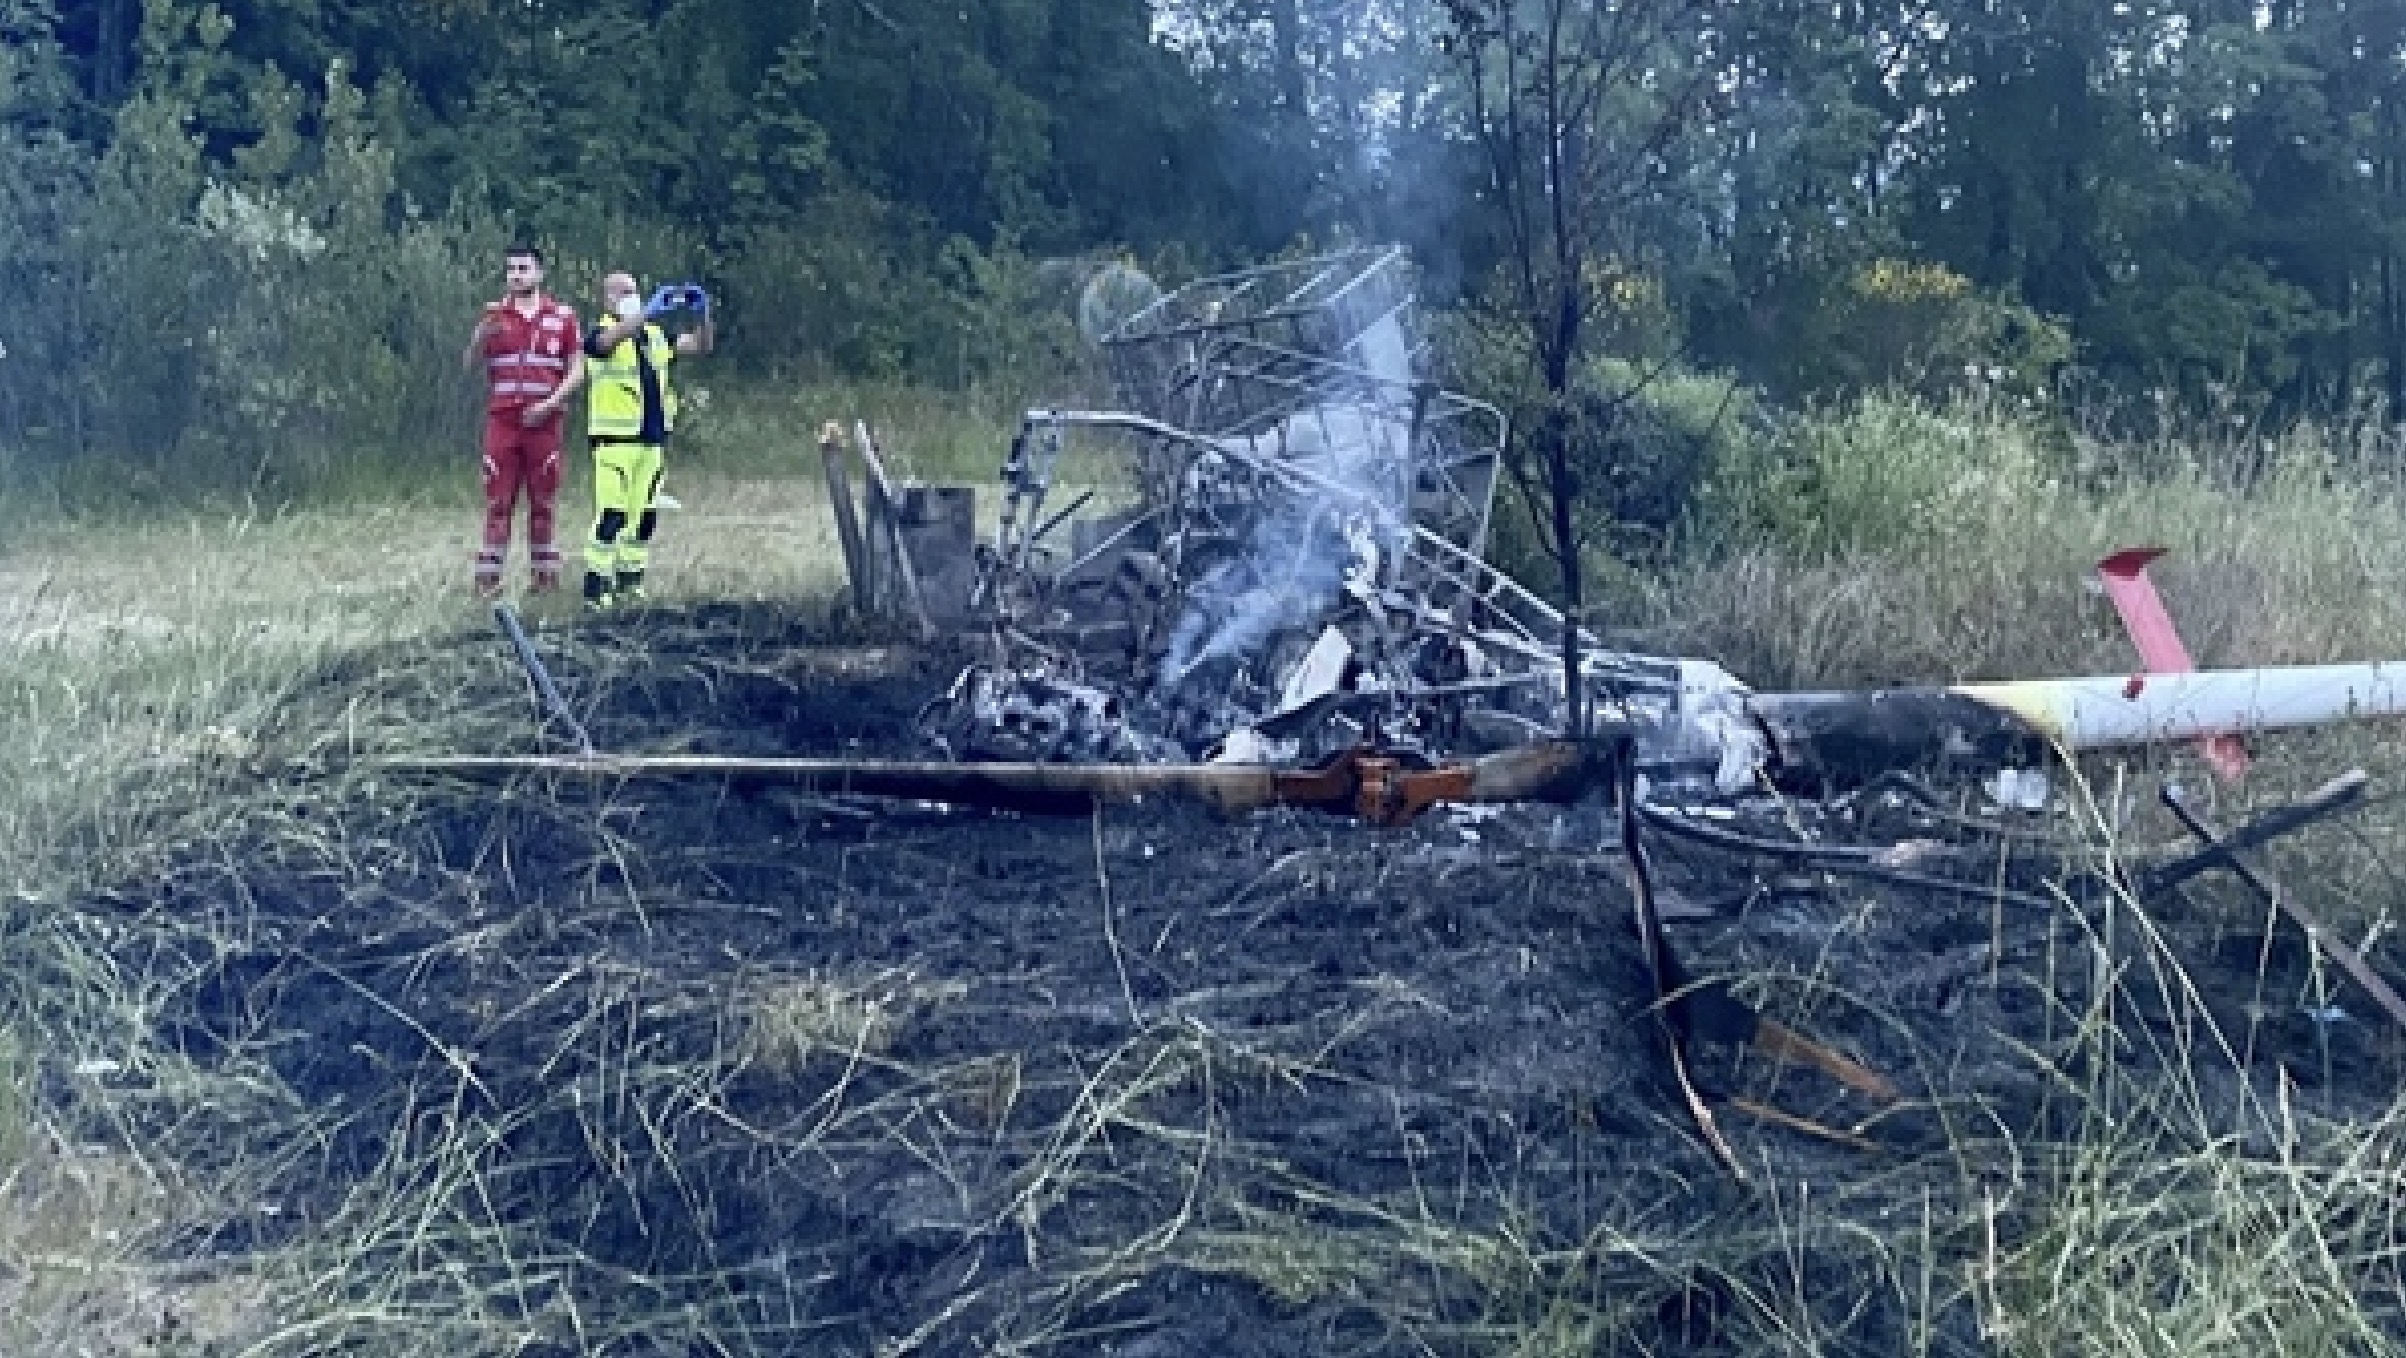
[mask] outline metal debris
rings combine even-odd
[[[2395,1022],[2406,1027],[2406,1000],[2352,948],[2330,934],[2316,915],[2248,859],[2244,851],[2359,801],[2368,781],[2362,770],[2353,770],[2319,789],[2297,805],[2273,811],[2230,835],[2221,833],[2197,811],[2181,788],[2168,782],[2160,790],[2160,799],[2191,834],[2207,846],[2204,852],[2170,867],[2156,877],[2155,883],[2176,882],[2213,867],[2225,867],[2297,924],[2313,946],[2334,960]]]
[[[2207,847],[2185,857],[2157,866],[2139,881],[2141,895],[2163,893],[2200,874],[2237,861],[2237,856],[2360,803],[2370,784],[2364,769],[2353,769],[2323,785],[2293,804],[2274,808],[2254,818],[2227,835],[2199,832],[2204,823],[2194,812],[2181,788],[2168,783],[2159,793],[2166,805]]]
[[[592,757],[596,752],[591,738],[567,704],[522,626],[513,608],[507,602],[497,602],[493,608],[494,615],[537,694],[540,706],[547,719],[557,720],[573,740],[581,756]]]
[[[981,550],[975,609],[998,658],[974,687],[996,712],[1038,706],[1067,685],[1109,686],[1129,735],[1112,743],[1163,758],[1307,761],[1363,743],[1422,760],[1479,753],[1549,736],[1561,728],[1560,614],[1486,561],[1506,422],[1498,409],[1430,382],[1407,261],[1399,250],[1352,251],[1210,278],[1157,298],[1102,337],[1125,406],[1115,410],[1030,410],[1001,468],[1003,503],[994,540]],[[1718,757],[1689,736],[1709,731],[1735,687],[1715,666],[1606,652],[1591,641],[1587,679],[1618,721],[1649,728],[1653,752]],[[1115,438],[1126,451],[1136,503],[1079,519],[1050,508],[1059,461],[1072,438]],[[992,702],[992,688],[1024,678],[1032,693],[1022,705]],[[953,711],[938,724],[958,732],[965,714]]]
[[[1594,767],[1589,745],[1556,741],[1518,747],[1463,762],[1416,769],[1358,747],[1337,752],[1315,766],[1285,769],[1246,763],[1191,764],[899,761],[687,755],[439,756],[392,759],[384,767],[405,774],[485,780],[533,775],[572,776],[625,782],[714,779],[733,785],[800,788],[827,794],[888,797],[1045,814],[1084,814],[1098,803],[1158,798],[1191,800],[1231,814],[1287,805],[1348,814],[1375,825],[1404,825],[1435,805],[1574,800],[1587,789]]]
[[[2166,552],[2161,548],[2136,548],[2116,552],[2097,563],[2098,578],[2129,633],[2146,670],[2155,674],[2192,672],[2195,667],[2146,568]],[[2235,781],[2244,775],[2250,761],[2243,741],[2228,732],[2204,735],[2198,743],[2205,758],[2223,780]]]

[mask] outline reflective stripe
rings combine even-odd
[[[518,346],[513,350],[485,355],[490,401],[505,405],[546,398],[558,391],[571,362],[567,353],[540,353],[539,344],[554,347],[575,342],[572,314],[548,297],[541,299],[538,312],[530,318],[509,307],[500,341]]]
[[[642,435],[643,404],[635,335],[628,337],[599,357],[589,357],[586,370],[588,379],[588,433],[593,436],[631,439]],[[646,322],[639,333],[647,342],[659,385],[664,430],[673,429],[678,406],[670,370],[676,356],[674,341],[655,323]]]

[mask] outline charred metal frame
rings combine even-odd
[[[1001,469],[1002,506],[993,542],[982,550],[973,608],[994,643],[991,661],[932,709],[926,725],[938,745],[959,757],[1193,757],[1201,751],[1314,758],[1374,734],[1423,758],[1538,740],[1560,727],[1562,613],[1487,561],[1506,422],[1501,410],[1429,381],[1408,263],[1399,248],[1353,250],[1205,278],[1161,296],[1102,337],[1124,408],[1028,410]],[[1582,677],[1600,713],[1649,734],[1647,752],[1700,756],[1687,732],[1707,728],[1737,688],[1716,666],[1610,651],[1589,637]],[[1199,662],[1180,651],[1175,632],[1210,627],[1211,594],[1236,572],[1263,592],[1317,570],[1337,551],[1346,556],[1344,577],[1249,640],[1232,671],[1185,684]],[[1076,436],[1123,440],[1137,505],[1113,516],[1079,522],[1066,550],[1048,541],[1087,501],[1052,507],[1059,458]],[[1022,739],[1033,688],[1070,703],[1041,741]],[[1106,707],[1136,731],[1096,731],[1091,717]],[[1344,672],[1342,700],[1309,661]]]

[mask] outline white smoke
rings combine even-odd
[[[1288,628],[1318,626],[1342,603],[1349,584],[1379,583],[1386,563],[1394,561],[1410,530],[1411,347],[1400,316],[1391,312],[1364,329],[1349,346],[1348,359],[1375,380],[1292,414],[1263,445],[1317,484],[1316,488],[1282,496],[1254,519],[1241,555],[1213,568],[1191,586],[1165,653],[1160,676],[1164,687],[1177,687],[1198,665],[1248,655]]]
[[[1268,515],[1256,520],[1243,556],[1216,565],[1189,589],[1184,612],[1172,634],[1161,671],[1163,684],[1175,687],[1196,667],[1212,661],[1250,654],[1281,630],[1314,622],[1339,598],[1352,558],[1329,516],[1308,512]]]
[[[1160,301],[1161,291],[1145,273],[1126,263],[1114,261],[1097,268],[1080,289],[1076,305],[1077,324],[1085,340],[1098,345],[1133,317]]]

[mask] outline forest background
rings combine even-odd
[[[1448,376],[1529,416],[1532,401],[1658,408],[1674,438],[1576,437],[1583,512],[1670,533],[1725,434],[1877,390],[1999,398],[2072,436],[2190,428],[2388,430],[2406,403],[2406,7],[2317,0],[2097,4],[2084,0],[1641,0],[1601,5],[1419,0],[588,0],[83,0],[0,0],[0,471],[10,483],[171,497],[223,490],[281,503],[354,480],[454,468],[473,441],[474,398],[455,356],[506,240],[544,244],[572,301],[609,265],[707,282],[720,296],[730,390],[860,379],[1023,402],[1078,363],[1074,294],[1101,261],[1127,259],[1164,283],[1348,240],[1406,244],[1446,333]],[[1577,248],[1562,286],[1583,319],[1554,383],[1514,356],[1529,347],[1532,269],[1560,244],[1517,217],[1500,117],[1536,87],[1496,78],[1498,52],[1538,53],[1552,22],[1556,63],[1590,61],[1599,97],[1561,120],[1596,183],[1564,190]]]

